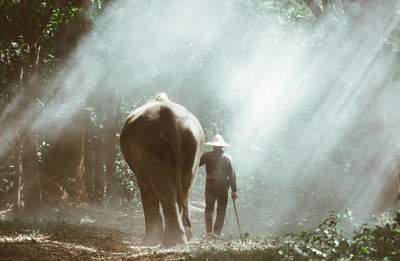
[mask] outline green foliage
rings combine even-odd
[[[313,24],[315,20],[312,14],[307,6],[304,1],[288,0],[281,1],[267,0],[251,0],[256,5],[258,9],[262,10],[269,11],[276,13],[280,23],[283,24],[290,23],[294,23]]]
[[[16,169],[13,163],[15,162],[14,156],[12,153],[8,153],[8,155],[7,155],[1,159],[0,166],[0,204],[1,204],[5,203],[2,201],[6,201],[8,197],[11,197],[12,193],[16,190],[15,177],[15,175]],[[5,148],[10,152],[11,151],[9,148]]]
[[[110,2],[108,1],[96,1],[96,5],[87,0],[65,1],[45,0],[23,1],[14,1],[0,0],[0,103],[4,97],[9,99],[15,95],[19,90],[18,88],[21,84],[22,76],[34,67],[36,62],[38,66],[39,79],[43,79],[50,73],[54,71],[56,65],[64,52],[69,52],[71,48],[75,47],[76,41],[82,33],[89,31],[92,23],[97,15],[101,12],[102,2]]]
[[[120,150],[119,151],[118,155],[117,153],[116,165],[117,183],[118,189],[121,193],[120,197],[125,200],[128,205],[132,204],[132,200],[134,200],[136,204],[139,199],[137,194],[139,189],[138,188],[136,177],[127,165]]]
[[[359,232],[357,232],[353,238],[352,245],[353,254],[357,254],[360,256],[371,257],[375,259],[380,259],[388,257],[394,260],[400,257],[400,251],[399,247],[400,237],[400,212],[397,212],[394,222],[385,224],[378,226],[373,227],[366,225],[363,226]]]
[[[382,225],[364,225],[350,237],[344,236],[343,229],[341,225],[342,219],[348,219],[352,217],[347,214],[342,215],[331,213],[326,220],[312,230],[308,231],[303,231],[296,234],[292,233],[284,236],[268,237],[257,238],[246,235],[241,235],[240,239],[234,238],[208,237],[203,238],[201,242],[202,246],[200,250],[184,254],[186,260],[311,260],[397,260],[400,256],[400,213],[399,211],[393,221]]]

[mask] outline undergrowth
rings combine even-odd
[[[9,221],[0,221],[0,256],[6,257],[10,260],[18,260],[35,257],[38,249],[46,254],[54,253],[56,249],[61,256],[60,260],[69,260],[77,255],[86,254],[88,259],[95,257],[100,259],[117,260],[143,257],[143,258],[163,260],[272,260],[400,260],[400,211],[393,218],[389,215],[384,216],[373,223],[363,224],[352,216],[348,210],[345,214],[330,213],[322,223],[314,228],[297,233],[291,233],[283,235],[254,236],[247,233],[242,234],[238,237],[230,236],[205,236],[186,245],[181,245],[174,248],[166,248],[160,247],[150,248],[140,247],[141,235],[137,230],[138,226],[121,230],[96,226],[96,222],[87,224],[86,219],[95,220],[101,217],[98,213],[94,215],[84,214],[87,219],[77,218],[75,222],[69,223],[57,216],[53,219],[27,220],[14,219]],[[121,221],[118,215],[107,218],[102,218],[100,223],[111,222],[115,224]],[[132,215],[124,217],[132,220]],[[125,233],[121,231],[130,231],[133,233]]]
[[[223,239],[207,237],[203,239],[202,246],[193,252],[186,252],[183,257],[187,260],[400,260],[400,212],[397,213],[393,220],[384,222],[378,225],[364,224],[359,226],[355,232],[348,236],[343,232],[342,219],[345,218],[349,221],[349,216],[334,213],[330,213],[327,219],[314,229],[297,233],[291,233],[283,236],[267,237],[253,237],[247,234],[241,235],[240,238],[227,240]]]

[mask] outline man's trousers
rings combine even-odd
[[[207,181],[205,197],[206,199],[205,218],[206,234],[212,233],[212,225],[213,221],[214,213],[215,202],[217,202],[217,209],[216,218],[214,226],[214,234],[220,235],[223,228],[225,218],[226,210],[228,199],[228,189],[224,186],[220,186],[212,182]]]

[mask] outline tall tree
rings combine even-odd
[[[8,128],[17,128],[21,136],[22,146],[22,169],[23,173],[25,209],[35,211],[40,209],[41,201],[41,196],[37,150],[37,130],[33,127],[38,116],[36,100],[39,96],[38,82],[40,81],[39,67],[47,62],[40,51],[45,48],[47,56],[53,57],[55,48],[56,40],[54,36],[60,24],[64,23],[69,20],[84,7],[90,4],[90,0],[73,0],[67,1],[45,0],[33,0],[29,1],[23,0],[12,1],[0,0],[0,25],[1,63],[6,66],[1,66],[1,90],[8,92],[9,96],[14,96],[20,91],[21,95],[14,99],[14,105],[3,118],[10,123]]]
[[[108,105],[106,108],[106,118],[104,129],[104,151],[106,171],[107,187],[107,194],[110,198],[111,205],[116,205],[118,197],[118,189],[116,168],[117,146],[118,142],[117,133],[119,130],[119,121],[122,117],[121,106],[122,106],[121,101],[116,99],[116,95],[111,94],[106,97],[114,97],[111,99],[114,103],[107,103]]]

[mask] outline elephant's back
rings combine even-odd
[[[191,162],[200,151],[204,140],[204,135],[200,124],[194,115],[181,105],[167,101],[154,101],[141,106],[129,115],[122,130],[120,138],[121,149],[127,161],[137,161],[136,165],[143,163],[141,158],[148,158],[150,155],[157,158],[170,165],[179,165],[184,161],[185,165],[190,164],[184,157],[189,157]],[[147,157],[143,157],[143,153],[147,153]]]
[[[161,108],[160,104],[146,104],[137,109],[128,116],[120,135],[120,143],[121,149],[128,163],[136,154],[144,149],[150,152],[152,148],[155,150],[162,148],[161,138],[162,134],[162,127],[160,123],[160,110]]]

